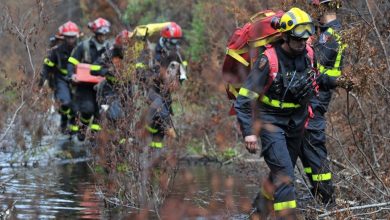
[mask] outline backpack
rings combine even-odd
[[[140,25],[135,27],[133,36],[140,38],[144,40],[149,39],[147,40],[154,41],[160,37],[160,33],[162,29],[171,23],[172,22],[164,22],[162,23],[156,23],[144,25]]]
[[[232,100],[236,99],[237,95],[242,83],[243,83],[249,74],[252,65],[259,55],[259,48],[281,39],[281,33],[271,26],[271,22],[274,17],[280,17],[285,13],[282,11],[264,10],[266,11],[260,11],[250,18],[250,22],[246,23],[243,27],[236,29],[229,39],[226,50],[226,53],[222,68],[222,73],[226,86],[227,97]]]

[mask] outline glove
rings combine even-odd
[[[302,74],[299,79],[295,80],[289,88],[289,90],[294,97],[294,99],[298,100],[298,102],[302,104],[306,102],[314,93],[315,88],[314,81],[313,83],[314,79],[312,76],[307,76],[306,74]]]

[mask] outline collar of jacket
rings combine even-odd
[[[97,41],[95,38],[96,37],[92,37],[90,41],[94,44],[97,50],[98,51],[99,51],[106,48],[107,44],[107,41],[106,41],[101,44],[98,42]]]
[[[320,25],[321,32],[325,32],[328,28],[331,28],[337,31],[341,29],[342,27],[341,22],[337,19],[335,20],[334,20],[330,22],[329,22],[326,24]]]

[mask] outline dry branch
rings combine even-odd
[[[384,203],[379,203],[366,205],[360,206],[351,207],[347,208],[340,209],[325,213],[318,216],[319,218],[323,218],[337,213],[349,211],[365,209],[370,208],[375,208],[387,206],[390,206],[390,202],[386,202]]]

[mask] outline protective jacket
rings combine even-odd
[[[49,52],[49,53],[48,57],[44,59],[44,64],[43,69],[41,73],[41,77],[44,79],[48,79],[50,73],[54,73],[54,76],[60,78],[65,79],[68,74],[67,68],[68,60],[69,57],[72,51],[73,47],[69,47],[67,44],[63,43],[53,47]]]
[[[332,95],[332,91],[336,86],[336,80],[341,74],[342,65],[343,65],[344,52],[346,45],[341,42],[341,38],[338,32],[339,32],[341,28],[341,23],[337,20],[335,20],[321,27],[322,32],[320,35],[319,40],[314,46],[314,47],[318,61],[318,68],[321,74],[325,74],[324,78],[330,79],[320,83],[321,85],[318,97],[313,97],[311,103],[313,110],[323,114],[327,111]]]
[[[251,72],[240,91],[234,106],[237,113],[237,117],[242,129],[244,136],[252,135],[252,125],[253,121],[251,104],[253,99],[259,99],[256,103],[254,114],[256,118],[264,122],[285,126],[292,122],[297,125],[302,124],[308,116],[307,107],[309,101],[308,97],[314,96],[314,91],[309,91],[305,94],[299,94],[305,86],[311,87],[309,77],[315,77],[313,71],[313,65],[308,56],[306,51],[301,55],[294,57],[290,57],[282,50],[280,41],[274,45],[278,59],[279,71],[275,76],[270,85],[268,86],[270,74],[269,60],[264,54],[257,59]],[[259,94],[263,94],[266,87],[269,87],[261,98]]]
[[[80,63],[85,63],[92,64],[99,59],[104,52],[109,48],[109,44],[110,43],[106,42],[102,44],[98,43],[95,38],[90,38],[86,40],[79,43],[72,53],[68,60],[67,70],[68,70],[70,76],[75,73],[75,65],[79,64]],[[102,70],[100,65],[91,65],[91,71],[98,71]]]

